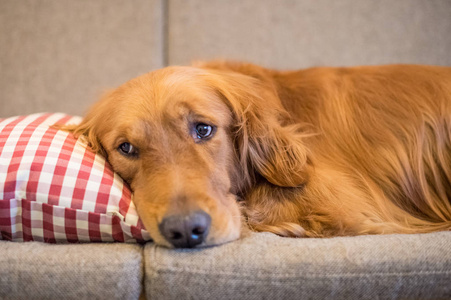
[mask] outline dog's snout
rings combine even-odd
[[[187,215],[172,215],[164,218],[160,224],[159,229],[164,238],[176,248],[192,248],[202,243],[208,235],[211,223],[211,216],[203,211],[197,211]]]

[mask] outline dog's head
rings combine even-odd
[[[76,135],[85,135],[93,149],[104,154],[114,168],[130,185],[134,193],[134,201],[143,223],[156,243],[172,247],[191,247],[221,244],[239,238],[241,230],[241,215],[236,195],[242,195],[258,180],[266,180],[277,186],[298,186],[306,181],[305,167],[308,161],[306,149],[299,142],[292,142],[299,137],[298,129],[293,125],[286,124],[288,119],[274,87],[252,77],[228,71],[191,67],[169,67],[133,79],[103,97],[90,111],[82,123],[73,130]]]

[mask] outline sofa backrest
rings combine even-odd
[[[104,91],[150,70],[173,64],[189,64],[192,60],[221,58],[248,61],[275,68],[292,69],[321,65],[341,66],[371,64],[405,63],[451,65],[451,1],[393,0],[330,1],[326,0],[230,0],[145,0],[123,1],[118,0],[42,1],[25,0],[19,1],[6,0],[0,3],[0,117],[47,111],[81,115]]]

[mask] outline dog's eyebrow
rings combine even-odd
[[[218,124],[219,120],[218,119],[213,117],[214,116],[206,116],[200,113],[194,111],[190,114],[189,118],[194,122],[202,122],[207,123],[210,125],[214,125]]]
[[[199,122],[204,121],[204,122],[217,124],[220,120],[217,116],[217,109],[212,105],[207,105],[207,103],[203,103],[203,105],[196,105],[196,100],[186,101],[181,101],[174,104],[169,105],[166,109],[166,113],[173,118],[179,119],[186,119],[191,122]],[[171,119],[171,117],[168,117],[167,120]]]
[[[114,141],[115,145],[125,141],[125,140],[137,146],[142,143],[143,139],[145,140],[149,138],[152,130],[150,124],[144,120],[137,120],[127,124],[125,124],[119,128],[116,133],[116,137]]]

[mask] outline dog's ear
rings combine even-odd
[[[304,140],[308,136],[301,126],[290,121],[289,115],[282,105],[274,85],[268,80],[263,80],[234,72],[211,70],[216,74],[210,78],[215,78],[214,85],[229,106],[235,118],[235,144],[243,171],[247,175],[252,176],[252,168],[274,185],[285,187],[294,187],[304,184],[308,179],[312,167],[308,148],[304,145]]]
[[[102,131],[105,126],[105,120],[109,117],[106,109],[108,105],[107,106],[108,99],[112,93],[106,93],[100,100],[92,106],[80,124],[76,125],[63,126],[61,129],[73,133],[76,138],[81,137],[85,139],[88,145],[93,152],[102,154],[104,157],[107,154],[105,150],[100,141],[100,136]]]

